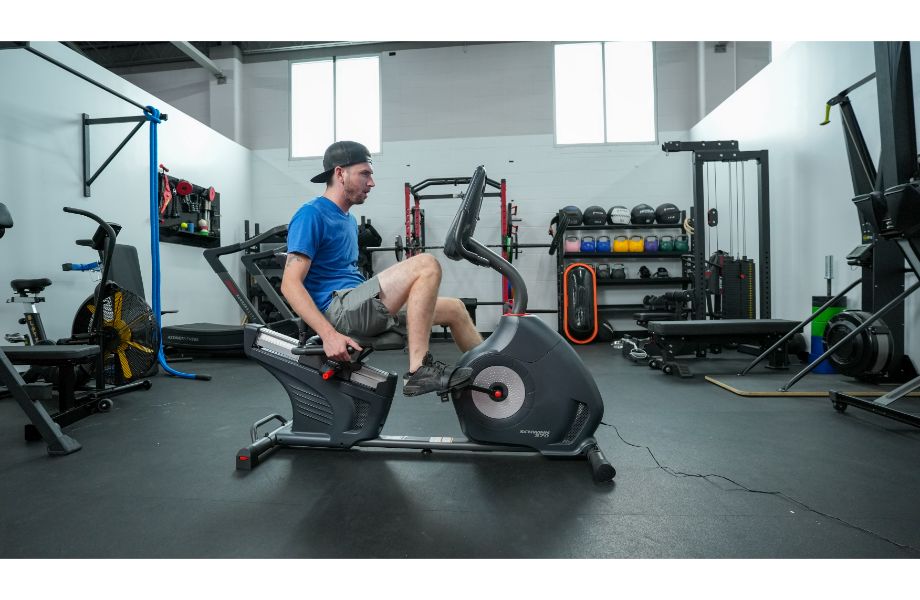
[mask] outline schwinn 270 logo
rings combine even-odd
[[[537,431],[533,430],[520,430],[520,433],[526,435],[531,435],[537,438],[548,438],[550,435],[550,431],[545,431],[541,430]]]

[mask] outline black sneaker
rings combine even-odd
[[[442,392],[467,382],[472,377],[472,369],[467,367],[459,368],[449,366],[442,362],[434,360],[429,351],[425,356],[421,366],[413,373],[406,373],[403,380],[404,385],[403,392],[404,396],[412,396],[435,392]]]

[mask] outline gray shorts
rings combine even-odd
[[[345,335],[368,336],[376,336],[386,331],[395,331],[406,336],[406,310],[402,310],[392,316],[380,298],[380,283],[376,276],[354,288],[334,291],[332,300],[324,314],[336,330]]]

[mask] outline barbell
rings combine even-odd
[[[395,255],[397,262],[402,261],[406,252],[422,252],[430,250],[443,250],[445,245],[422,245],[418,239],[414,239],[408,244],[404,244],[401,236],[397,234],[393,246],[359,247],[359,251],[368,253],[392,251]],[[505,244],[492,244],[485,247],[505,250],[510,263],[518,257],[522,248],[546,248],[550,250],[549,254],[553,254],[558,246],[555,239],[550,243],[541,244],[531,243],[523,244],[518,242],[516,236],[505,236]]]

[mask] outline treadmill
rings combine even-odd
[[[264,252],[242,255],[241,261],[247,270],[255,279],[282,318],[271,323],[265,320],[221,262],[220,257],[257,248],[262,243],[286,239],[288,225],[284,224],[239,243],[204,250],[203,256],[242,310],[248,323],[261,324],[281,333],[296,336],[298,329],[297,318],[279,295],[274,290],[254,261],[268,253]],[[192,323],[162,327],[163,347],[183,353],[198,354],[211,354],[225,356],[243,356],[243,325],[231,325],[208,323]],[[266,288],[272,290],[270,295]]]

